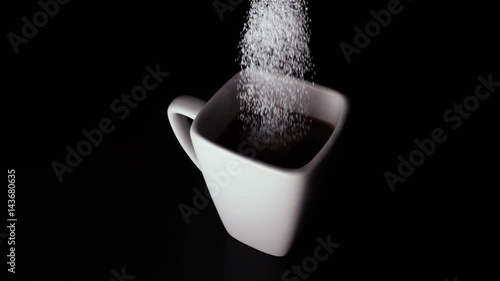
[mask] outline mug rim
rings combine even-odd
[[[350,105],[349,100],[344,95],[337,91],[311,82],[294,79],[296,83],[302,83],[311,89],[321,92],[337,96],[341,100],[342,106],[342,112],[333,131],[320,150],[305,164],[299,167],[293,168],[288,168],[276,165],[251,157],[244,155],[225,147],[213,140],[205,136],[200,130],[200,121],[199,116],[204,115],[220,107],[215,103],[219,96],[227,92],[227,88],[231,87],[244,70],[236,74],[230,79],[213,95],[194,120],[190,130],[190,134],[195,135],[202,141],[223,153],[258,168],[289,175],[294,174],[301,175],[312,170],[325,158],[326,154],[330,151],[343,129]],[[279,77],[278,75],[268,74],[275,76]]]

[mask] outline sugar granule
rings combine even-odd
[[[301,140],[309,129],[309,121],[307,117],[308,96],[306,87],[302,84],[293,83],[296,79],[303,80],[312,73],[313,65],[308,45],[310,40],[309,21],[305,0],[251,0],[251,5],[242,34],[242,38],[239,45],[240,53],[240,65],[243,71],[238,84],[238,96],[240,103],[240,113],[238,117],[244,123],[243,132],[244,138],[252,145],[274,150],[283,150]]]

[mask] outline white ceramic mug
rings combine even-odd
[[[231,236],[243,243],[261,251],[276,256],[284,256],[289,251],[297,231],[314,172],[332,147],[342,130],[348,110],[348,101],[344,96],[333,90],[303,81],[292,81],[306,87],[309,97],[308,115],[333,124],[335,129],[320,151],[305,165],[299,168],[289,169],[269,164],[235,152],[215,143],[216,139],[236,116],[239,109],[239,101],[237,97],[237,85],[241,72],[232,77],[208,102],[189,96],[181,96],[172,101],[168,108],[168,117],[173,130],[182,147],[197,167],[201,170],[212,198],[225,228]],[[188,118],[195,120],[190,126]]]

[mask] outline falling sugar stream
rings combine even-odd
[[[238,117],[244,124],[242,132],[244,138],[253,146],[274,150],[285,150],[302,139],[308,131],[310,122],[307,116],[308,96],[305,84],[291,83],[296,80],[304,80],[312,75],[313,67],[309,46],[310,37],[309,22],[305,0],[251,0],[250,7],[239,46],[240,53],[239,62],[243,71],[238,84],[238,96],[240,103],[240,113]]]

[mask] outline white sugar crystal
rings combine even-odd
[[[302,139],[309,129],[309,121],[307,117],[307,92],[304,85],[292,83],[288,80],[295,79],[304,80],[311,72],[313,67],[310,52],[308,45],[310,39],[309,28],[309,20],[305,0],[251,0],[251,7],[242,34],[242,38],[239,45],[240,51],[240,64],[243,71],[239,84],[240,118],[244,125],[243,132],[246,139],[254,146],[275,150],[282,150]],[[272,75],[279,75],[284,79],[274,79]]]

